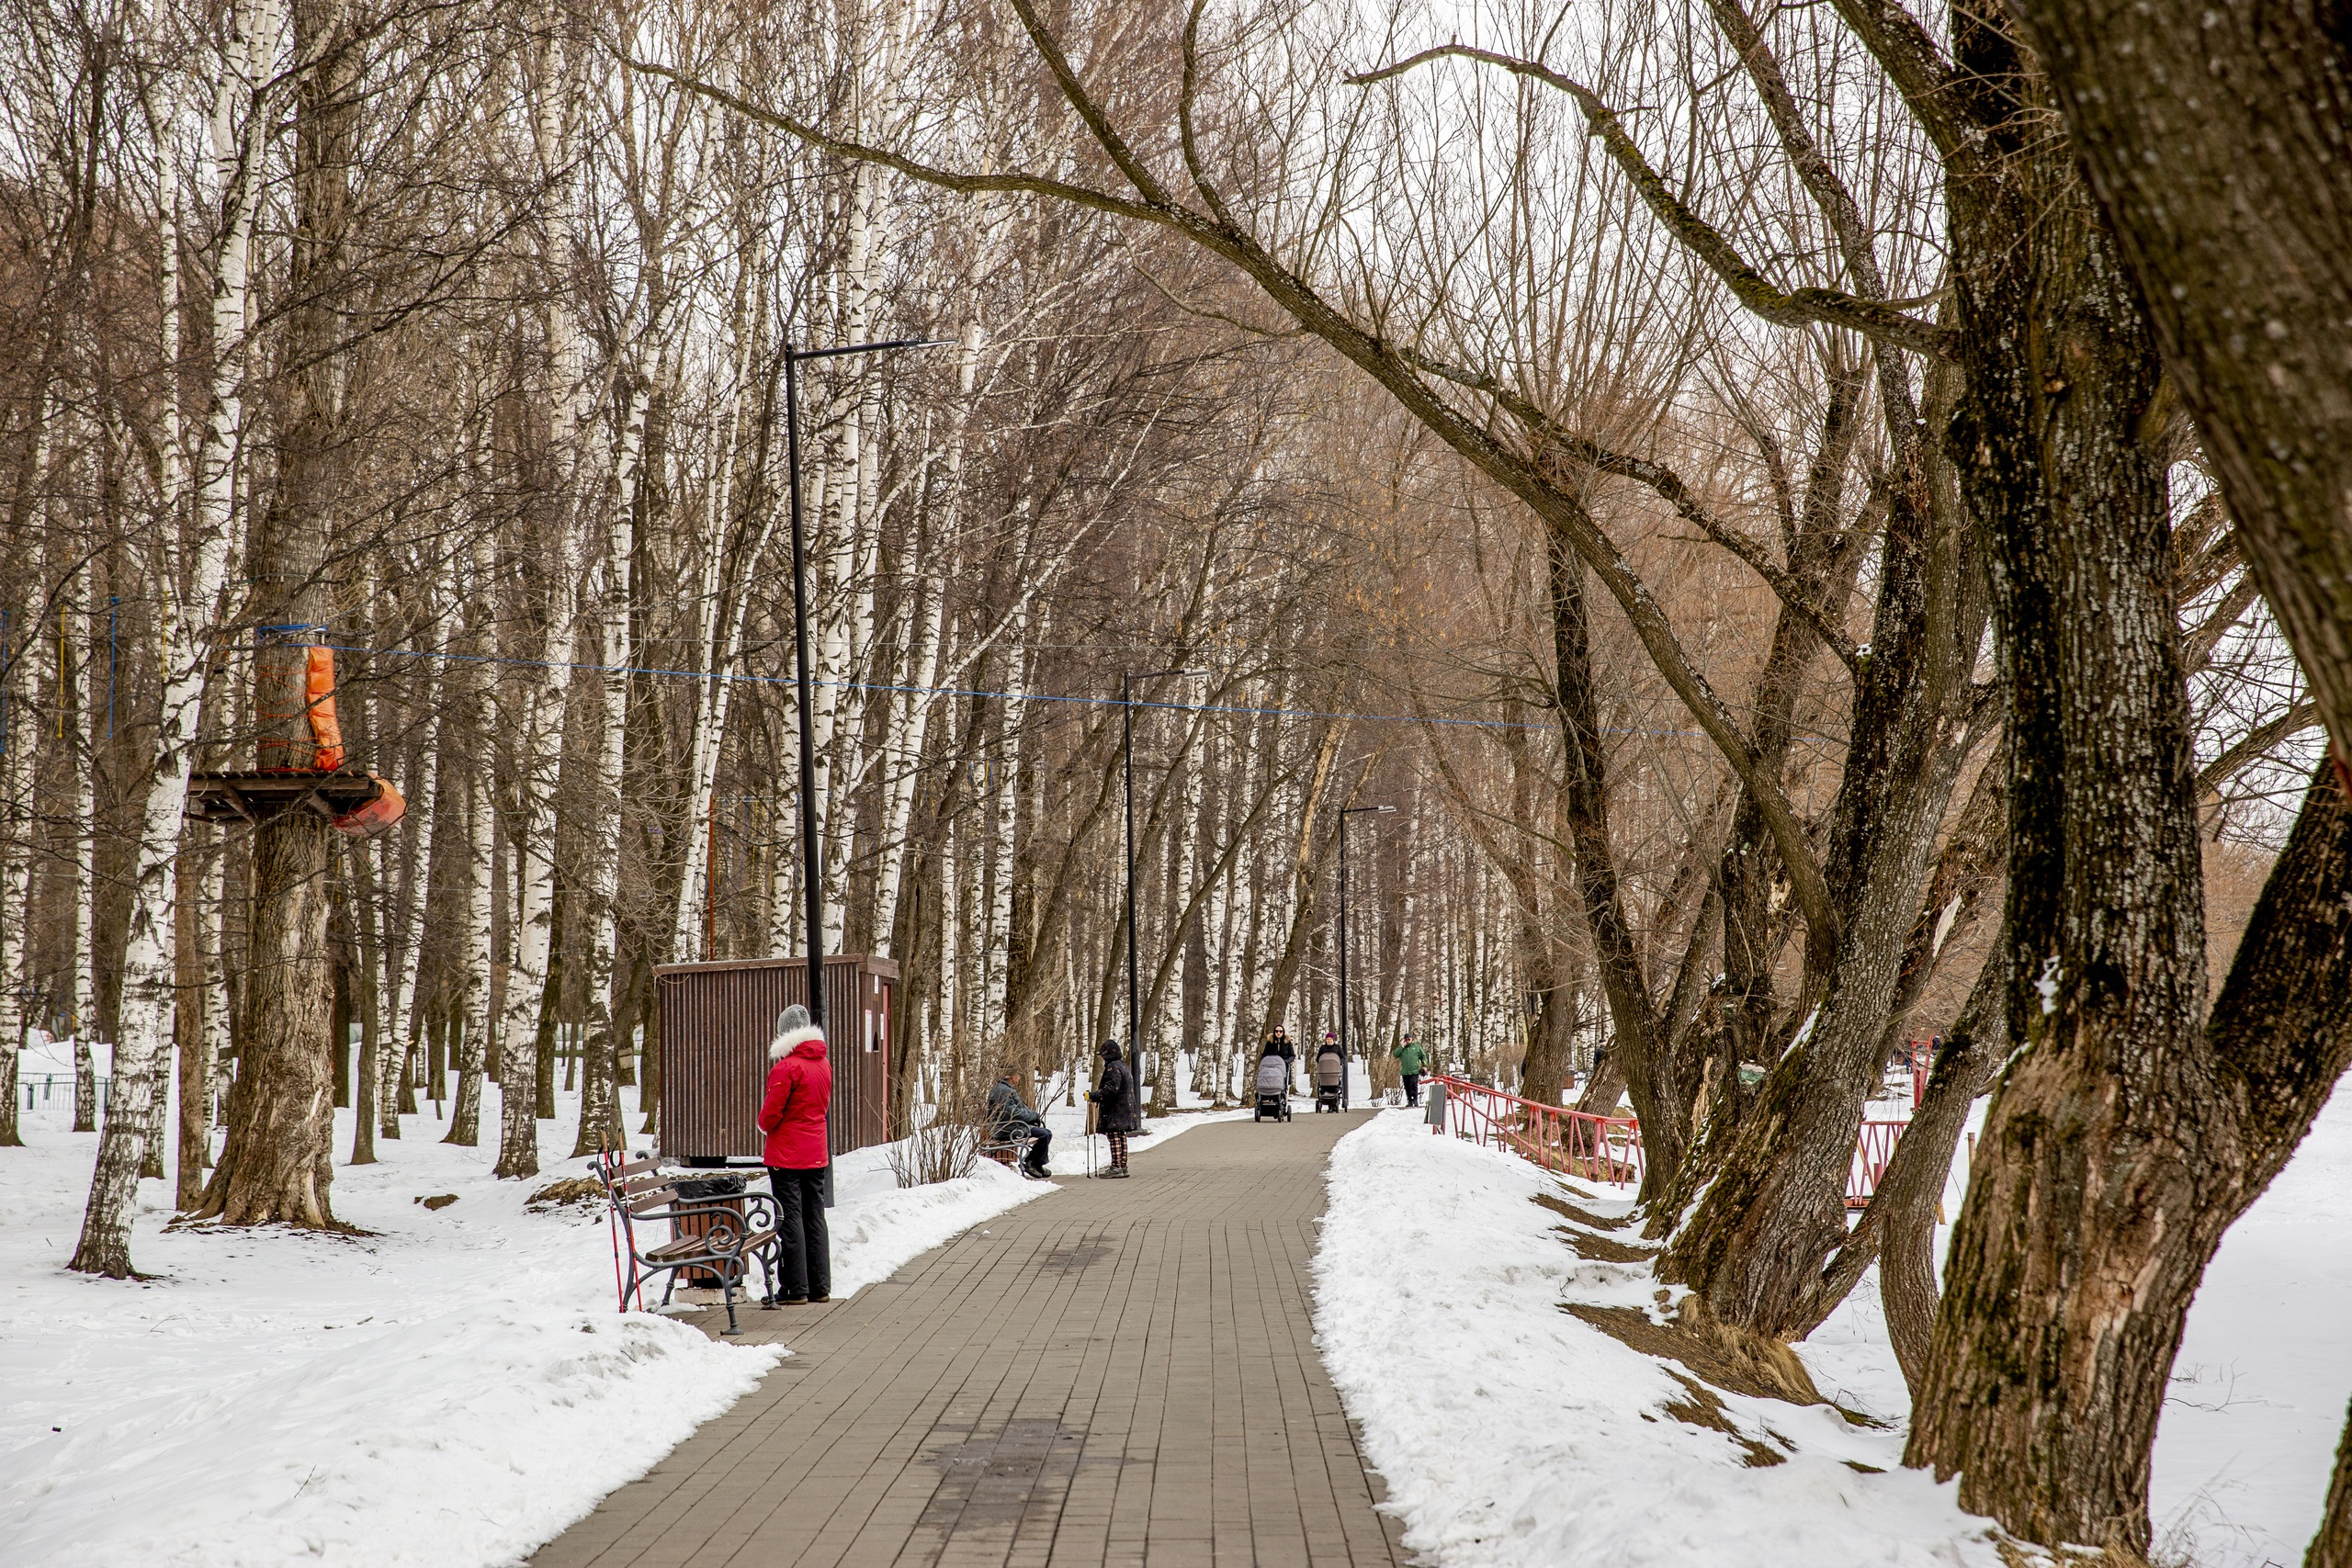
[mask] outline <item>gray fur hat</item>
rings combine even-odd
[[[777,1017],[768,1054],[771,1061],[780,1060],[801,1043],[809,1041],[824,1042],[823,1032],[812,1024],[808,1010],[800,1005],[791,1005],[783,1010]]]

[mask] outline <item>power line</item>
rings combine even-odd
[[[613,666],[589,661],[553,661],[426,649],[328,645],[334,652],[379,657],[399,657],[607,674],[616,673],[692,681],[725,681],[743,684],[792,686],[796,682],[790,677],[740,674],[722,676],[714,672],[644,666]],[[1552,728],[1552,725],[1460,717],[1428,717],[1421,716],[1136,700],[1134,706],[1223,715],[1430,725],[1496,730],[1538,731]],[[1014,702],[1116,707],[1123,705],[1120,697],[1058,694],[969,688],[820,680],[812,683],[842,690],[899,694],[998,698]],[[1606,727],[1603,733],[1679,739],[1703,739],[1702,732]]]

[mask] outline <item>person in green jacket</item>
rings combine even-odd
[[[1392,1048],[1391,1055],[1399,1065],[1408,1106],[1419,1106],[1419,1081],[1428,1066],[1428,1057],[1425,1050],[1408,1031],[1402,1044]]]

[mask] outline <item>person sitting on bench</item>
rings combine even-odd
[[[1025,1136],[1029,1145],[1021,1167],[1022,1173],[1038,1179],[1048,1179],[1047,1159],[1052,1135],[1042,1116],[1024,1100],[1008,1075],[1001,1075],[989,1094],[990,1138],[1001,1144],[1016,1144]]]

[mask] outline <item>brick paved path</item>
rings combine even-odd
[[[1406,1561],[1311,1339],[1308,1269],[1329,1146],[1363,1119],[1302,1111],[1288,1125],[1217,1122],[1135,1151],[1129,1181],[1076,1181],[975,1229],[838,1305],[748,1312],[744,1342],[779,1339],[795,1350],[758,1388],[531,1560],[537,1568],[933,1564],[1183,1565],[1396,1564]]]

